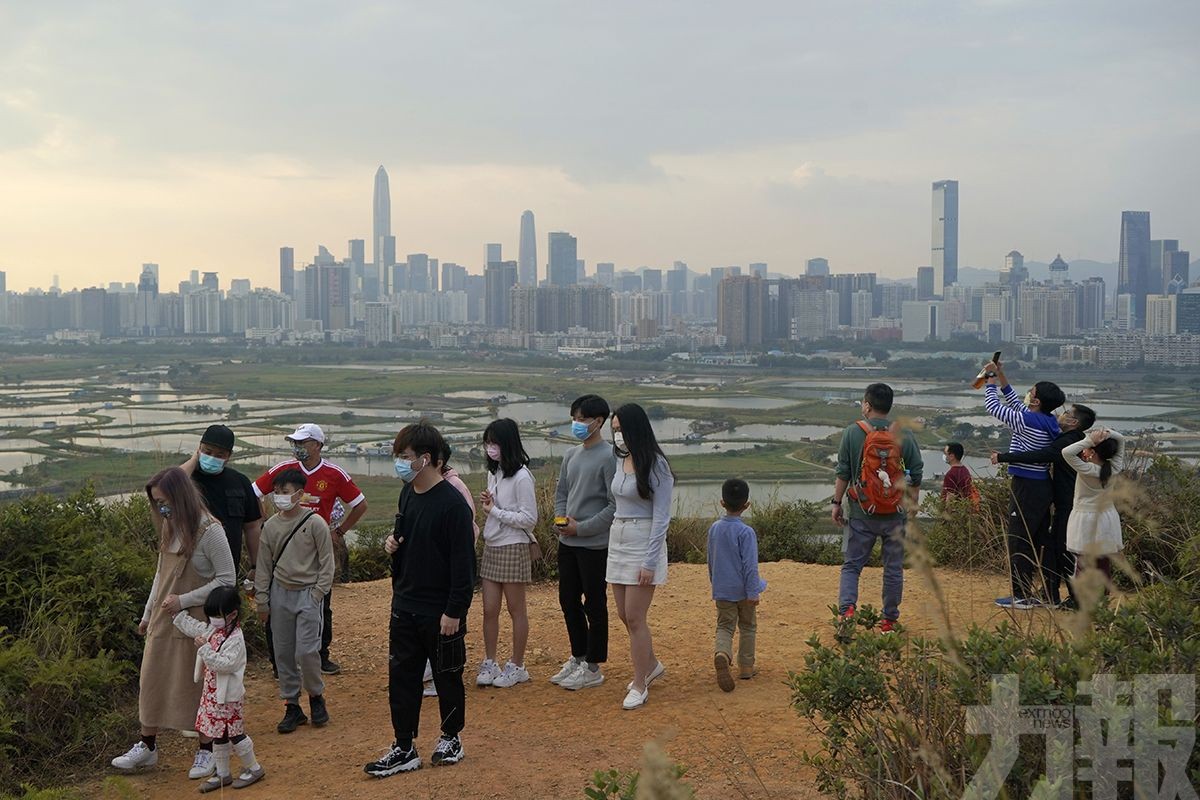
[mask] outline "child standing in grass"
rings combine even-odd
[[[713,598],[717,607],[717,618],[714,663],[718,685],[723,691],[730,692],[735,687],[730,668],[733,658],[732,643],[735,627],[739,630],[738,664],[740,679],[750,679],[755,673],[756,610],[760,594],[768,584],[759,576],[756,532],[740,518],[749,505],[749,486],[744,480],[733,478],[723,482],[721,504],[726,513],[710,527],[707,542],[707,558]]]
[[[207,793],[231,785],[237,790],[258,782],[266,773],[255,757],[253,742],[245,733],[243,716],[244,674],[246,663],[246,647],[241,624],[241,599],[236,588],[220,586],[210,592],[204,606],[208,620],[207,624],[193,618],[184,610],[174,618],[174,625],[186,635],[192,637],[198,647],[194,678],[198,682],[203,678],[203,688],[194,728],[202,735],[212,739],[216,773],[200,785],[200,793]],[[242,772],[236,780],[230,773],[230,750],[237,753],[242,765]]]
[[[1118,432],[1107,429],[1093,429],[1081,440],[1064,448],[1061,453],[1064,460],[1076,473],[1074,501],[1066,531],[1066,548],[1076,555],[1076,577],[1082,572],[1085,557],[1094,557],[1097,566],[1108,579],[1112,577],[1111,558],[1123,549],[1121,522],[1114,501],[1112,478],[1124,470],[1124,440]]]

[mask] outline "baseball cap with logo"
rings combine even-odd
[[[298,426],[296,430],[285,439],[297,442],[311,439],[323,444],[325,443],[325,436],[322,430],[318,425],[311,423],[306,423]]]

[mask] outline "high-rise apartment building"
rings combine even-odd
[[[1077,285],[1077,298],[1076,325],[1080,331],[1099,330],[1104,327],[1105,297],[1105,284],[1103,278],[1097,277],[1091,277]]]
[[[828,260],[824,258],[815,258],[807,260],[805,276],[827,276],[831,273]]]
[[[406,260],[408,277],[408,290],[418,292],[427,292],[431,290],[430,283],[429,255],[422,253],[408,255]]]
[[[916,299],[919,301],[927,301],[933,299],[935,295],[935,285],[934,268],[930,266],[925,266],[917,268],[916,291]]]
[[[1131,322],[1132,328],[1144,328],[1146,298],[1151,283],[1150,213],[1142,211],[1122,211],[1117,293],[1131,295],[1133,299]],[[1155,272],[1155,278],[1161,275],[1161,264]]]
[[[934,271],[934,292],[938,297],[943,294],[945,286],[952,285],[958,281],[959,230],[958,225],[959,197],[959,183],[953,180],[933,182],[932,237],[931,260]]]
[[[718,285],[718,334],[725,337],[727,347],[734,349],[760,348],[764,341],[764,331],[767,318],[767,283],[757,276],[729,276]]]
[[[521,214],[518,259],[518,276],[519,284],[523,286],[537,286],[538,282],[537,269],[537,256],[535,222],[533,211],[526,210]]]
[[[568,233],[564,232],[551,232],[548,237],[549,257],[548,279],[551,285],[560,286],[574,285],[577,281],[577,266],[578,258],[576,238]]]
[[[615,264],[607,262],[600,262],[596,264],[596,282],[601,285],[612,287],[616,285],[615,276]]]
[[[1180,334],[1200,335],[1200,288],[1188,288],[1179,293],[1176,297],[1176,331]]]
[[[1149,295],[1147,299],[1146,314],[1146,334],[1151,335],[1172,335],[1176,333],[1176,295]]]
[[[1043,338],[1071,337],[1077,334],[1075,318],[1077,307],[1077,288],[1075,284],[1057,285],[1047,283],[1025,283],[1018,288],[1019,305],[1021,312],[1016,335],[1035,336]]]
[[[281,247],[279,267],[280,273],[280,293],[289,297],[295,297],[295,291],[294,249],[290,247]],[[193,278],[191,283],[196,284],[197,280]]]
[[[488,264],[485,270],[485,325],[494,328],[508,328],[510,323],[511,291],[518,281],[518,265],[516,261],[496,262]]]

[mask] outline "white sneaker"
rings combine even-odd
[[[557,685],[561,685],[564,680],[574,672],[583,662],[572,655],[567,661],[563,663],[562,667],[555,675],[550,678],[550,682]]]
[[[649,692],[648,688],[641,693],[631,688],[624,700],[622,706],[624,710],[633,710],[643,705],[647,702]]]
[[[155,766],[158,761],[158,750],[152,750],[143,742],[139,741],[124,755],[112,759],[111,766],[119,770],[128,771],[140,770]]]
[[[525,667],[517,665],[510,661],[507,662],[501,675],[495,678],[492,685],[498,688],[508,688],[517,684],[530,681],[530,676]]]
[[[195,780],[206,778],[216,773],[216,768],[214,755],[211,751],[203,750],[197,750],[192,767],[189,772],[189,778]]]
[[[433,678],[433,674],[431,661],[427,660],[423,680],[424,682],[429,683]]]
[[[665,667],[661,661],[656,661],[656,664],[647,678],[646,684],[647,690],[651,684],[665,673]],[[632,680],[627,686],[627,690],[632,690],[633,686]]]
[[[436,686],[431,680],[425,684],[423,691],[423,697],[438,697],[438,692]]]
[[[496,678],[500,677],[501,671],[499,667],[493,659],[485,659],[480,666],[476,680],[477,686],[492,686]]]
[[[599,668],[594,672],[587,667],[586,663],[582,663],[579,668],[559,684],[562,688],[574,691],[587,688],[598,686],[604,683],[605,677]]]

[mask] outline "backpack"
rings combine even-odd
[[[885,515],[894,514],[901,510],[907,485],[902,460],[900,444],[892,428],[879,429],[860,419],[857,424],[866,434],[862,451],[861,472],[857,480],[849,489],[849,496],[858,502],[865,513],[872,515]]]

